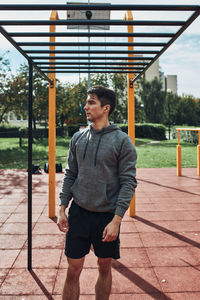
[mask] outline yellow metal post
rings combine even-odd
[[[134,77],[134,73],[128,73],[128,134],[131,138],[135,146],[135,96],[134,83],[133,81]],[[136,207],[135,199],[135,195],[134,195],[131,201],[131,203],[129,209],[129,216],[135,216],[135,210],[136,212],[135,205]],[[131,11],[127,11],[124,19],[127,20],[133,20],[132,12]],[[133,33],[133,25],[129,25],[128,27],[127,25],[128,31],[129,33]],[[128,54],[128,55],[130,58],[129,62],[133,62],[133,54]],[[133,37],[128,37],[128,41],[129,43],[133,43]],[[133,46],[128,46],[128,50],[133,50]]]
[[[55,162],[56,152],[56,99],[56,77],[55,73],[49,74],[52,84],[49,84],[49,217],[55,217],[55,190],[56,186],[55,181],[55,166],[56,160]],[[51,13],[50,20],[59,20],[58,16],[57,11],[52,11]],[[55,25],[50,25],[50,32],[55,32]],[[55,37],[50,37],[50,42],[55,42]],[[50,46],[50,50],[55,50],[55,46]],[[55,62],[55,59],[50,59],[50,62]],[[55,54],[50,54],[51,57],[55,56]]]
[[[200,130],[198,130],[198,138],[197,153],[197,175],[200,176]]]
[[[181,152],[180,137],[180,131],[178,128],[178,138],[177,153],[177,176],[181,176]]]

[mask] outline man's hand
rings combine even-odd
[[[115,241],[117,237],[119,232],[119,228],[121,223],[122,218],[120,216],[116,215],[115,215],[112,221],[105,227],[102,237],[103,238],[102,241],[105,242],[110,242]]]
[[[68,219],[65,213],[65,208],[67,207],[61,206],[59,211],[59,215],[57,220],[57,224],[59,229],[61,232],[66,232],[64,233],[68,232],[69,228]]]

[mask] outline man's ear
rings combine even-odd
[[[110,110],[110,105],[108,104],[104,106],[104,111],[109,112]]]

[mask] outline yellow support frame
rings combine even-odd
[[[197,153],[197,175],[200,176],[200,130],[198,130],[198,138]]]
[[[176,128],[176,129],[178,133],[178,137],[177,154],[177,176],[181,176],[182,174],[182,160],[181,153],[180,136],[180,131],[197,131],[198,133],[198,137],[197,154],[197,175],[200,176],[200,129],[198,128],[194,129],[190,128]]]
[[[177,153],[177,176],[181,176],[182,174],[182,159],[181,152],[180,137],[180,130],[178,130],[178,138]]]
[[[56,75],[55,73],[51,73],[50,72],[49,77],[53,83],[49,84],[49,169],[49,217],[51,218],[55,217],[56,213],[55,212],[55,204],[56,200],[55,198],[56,180],[55,176],[56,170],[55,171],[56,159],[56,106]],[[50,20],[57,20],[59,19],[57,11],[52,11],[50,16]],[[55,32],[55,25],[50,25],[50,32]],[[55,37],[50,37],[50,42],[55,42]],[[55,50],[55,46],[50,46],[50,50]],[[55,59],[50,59],[50,62],[55,62]],[[55,56],[55,54],[50,54],[51,57]],[[54,66],[56,65],[51,65]]]
[[[128,134],[131,138],[135,146],[135,88],[133,80],[134,80],[134,73],[128,73]],[[131,203],[129,209],[129,216],[134,217],[136,212],[136,204],[135,193],[131,201]],[[131,11],[127,11],[124,18],[126,20],[133,20],[133,16]],[[128,27],[127,25],[128,33],[133,33],[133,25],[129,25]],[[133,43],[134,41],[133,37],[128,37],[128,43]],[[129,62],[133,62],[133,54],[127,54],[130,58]],[[132,51],[134,50],[133,46],[128,46],[128,50]]]
[[[51,84],[49,84],[49,217],[55,217],[55,192],[56,186],[55,177],[56,169],[55,171],[56,159],[55,161],[56,153],[56,77],[55,73],[50,73],[49,77],[51,80]],[[132,140],[135,146],[135,91],[133,79],[134,79],[134,73],[129,73],[128,76],[128,133]],[[129,216],[135,216],[135,194],[133,195],[129,209]],[[52,11],[51,13],[50,20],[58,20],[59,18],[57,11]],[[126,20],[133,20],[132,11],[127,11],[124,18]],[[133,26],[129,24],[128,28],[128,32],[133,33]],[[55,32],[55,25],[50,25],[50,32]],[[133,37],[128,37],[128,42],[133,44]],[[50,42],[55,42],[55,37],[50,37]],[[55,46],[50,46],[50,50],[55,50]],[[128,50],[133,50],[133,46],[128,46]],[[133,58],[133,54],[128,54],[129,58]],[[55,59],[51,58],[50,62],[55,62]],[[50,54],[53,58],[56,54]],[[130,59],[129,62],[133,62],[133,59]]]

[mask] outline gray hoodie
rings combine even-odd
[[[68,160],[68,165],[65,171],[62,187],[60,194],[60,205],[68,206],[70,200],[73,198],[76,204],[87,210],[95,212],[111,212],[122,217],[128,208],[137,184],[136,177],[136,164],[137,154],[131,139],[126,133],[122,132],[118,126],[114,124],[100,130],[96,130],[91,126],[81,132],[75,133],[71,141]]]

